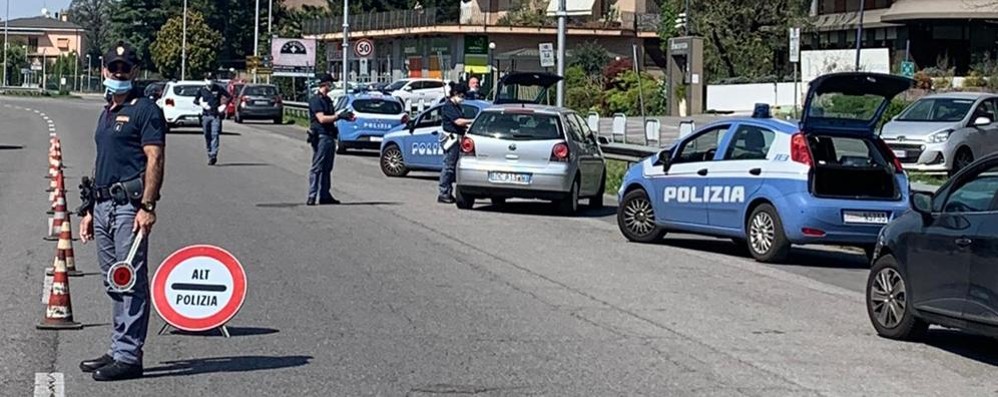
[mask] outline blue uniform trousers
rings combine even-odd
[[[308,197],[323,200],[332,198],[331,189],[331,174],[334,164],[336,142],[332,135],[324,134],[320,134],[317,139],[311,143],[313,151],[312,164],[309,173],[309,188]]]
[[[210,115],[206,114],[202,116],[202,123],[206,144],[207,153],[209,158],[216,158],[218,153],[220,137],[222,125],[222,121],[219,115]]]
[[[456,166],[459,159],[460,149],[460,144],[455,143],[448,149],[444,151],[443,162],[439,180],[439,197],[447,197],[452,195],[452,185],[456,179]]]
[[[107,272],[114,263],[126,260],[136,234],[132,232],[133,224],[138,208],[131,204],[119,205],[110,200],[96,203],[94,210],[94,238],[97,246],[99,263],[102,271],[102,277],[107,293],[112,300],[113,325],[110,348],[108,354],[118,361],[131,364],[142,364],[143,348],[147,334],[150,308],[147,257],[148,239],[144,237],[132,263],[136,271],[133,292],[123,294],[110,291],[107,281]]]

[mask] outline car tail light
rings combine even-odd
[[[469,137],[462,137],[460,144],[461,153],[465,155],[475,155],[475,144],[473,140]]]
[[[903,166],[900,160],[894,153],[882,138],[877,138],[875,141],[878,147],[886,158],[891,161],[895,168],[895,173],[904,173]]]
[[[175,102],[173,98],[167,98],[165,102],[166,106],[175,106]]]
[[[244,107],[246,106],[249,101],[247,97],[245,96],[241,96],[240,98],[241,106]]]
[[[550,161],[567,162],[569,161],[570,150],[567,144],[563,142],[559,142],[552,147],[552,152],[550,157]]]
[[[799,132],[792,136],[791,141],[791,159],[796,162],[807,165],[809,167],[814,165],[813,161],[806,137],[803,133]]]

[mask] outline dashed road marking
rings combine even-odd
[[[35,373],[34,397],[65,397],[65,386],[63,373],[57,372],[51,373]]]

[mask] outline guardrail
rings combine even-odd
[[[606,159],[617,160],[632,163],[636,163],[649,156],[658,153],[663,148],[642,145],[614,142],[615,136],[613,134],[605,137],[612,142],[600,146]],[[284,110],[285,114],[296,117],[308,118],[308,104],[304,102],[292,102],[284,101]],[[596,128],[598,136],[604,136],[598,133],[600,129]]]

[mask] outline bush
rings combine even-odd
[[[646,74],[640,74],[641,84],[639,91],[638,76],[634,71],[625,71],[612,84],[613,88],[606,92],[606,114],[623,113],[630,115],[641,115],[641,101],[639,95],[644,97],[644,104],[645,114],[662,114],[665,109],[665,102],[662,94],[662,84],[651,76]]]
[[[919,71],[912,77],[916,81],[915,88],[918,89],[931,90],[933,86],[933,79],[927,74],[923,71]]]
[[[978,71],[975,70],[970,72],[968,76],[965,77],[962,86],[965,88],[976,88],[985,87],[989,84],[984,78]]]
[[[572,59],[570,66],[575,67],[579,67],[585,74],[594,76],[600,73],[607,65],[611,59],[610,55],[606,49],[594,41],[592,42],[585,42],[576,47],[572,52]]]
[[[633,66],[631,61],[627,59],[620,59],[612,62],[604,69],[603,74],[604,81],[607,89],[610,89],[612,85],[622,73],[632,70]]]
[[[583,114],[587,113],[592,110],[599,110],[602,104],[604,91],[602,84],[598,79],[588,74],[579,64],[566,69],[565,77],[566,93],[565,100],[566,106]]]
[[[885,124],[891,120],[891,119],[899,114],[908,106],[912,103],[903,99],[898,98],[894,98],[889,104],[878,123],[878,130]]]
[[[933,79],[933,88],[940,90],[946,90],[952,88],[952,79],[947,77],[938,77]]]

